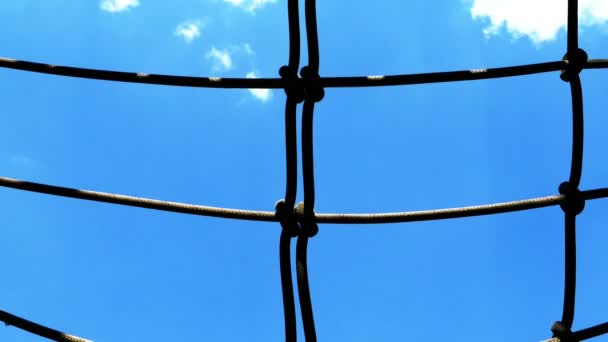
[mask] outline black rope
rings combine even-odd
[[[308,278],[307,253],[308,240],[309,240],[308,236],[302,234],[297,238],[296,249],[297,277],[298,290],[305,340],[308,342],[315,342],[317,341],[313,310]]]
[[[569,182],[574,188],[578,188],[580,183],[583,165],[584,125],[583,104],[582,87],[579,75],[577,74],[570,77],[569,81],[572,95],[572,108],[573,118],[572,117],[573,126],[572,157],[571,169]]]
[[[280,222],[281,218],[276,212],[247,210],[206,206],[138,197],[57,186],[0,177],[0,187],[10,188],[25,191],[63,197],[155,210],[193,215],[255,221]],[[378,213],[314,213],[314,222],[318,223],[341,224],[368,224],[413,222],[460,218],[498,214],[536,209],[559,205],[563,205],[567,199],[565,194],[514,201],[462,207],[404,212]],[[579,192],[585,201],[608,198],[608,187]],[[300,221],[305,216],[296,212],[296,220]]]
[[[303,176],[304,198],[304,207],[303,212],[304,220],[309,221],[314,221],[315,190],[314,175],[313,137],[314,102],[307,100],[305,100],[303,108],[302,125],[302,158]],[[305,235],[313,236],[317,232],[307,231]],[[306,230],[311,227],[301,227]]]
[[[297,126],[296,119],[298,103],[302,101],[303,95],[297,80],[297,71],[300,61],[300,40],[299,17],[299,7],[298,0],[288,0],[289,52],[289,64],[280,68],[279,73],[285,84],[286,101],[285,108],[285,144],[286,166],[286,187],[284,200],[279,201],[275,207],[280,219],[282,230],[280,237],[280,270],[284,312],[285,342],[295,342],[297,337],[296,314],[294,292],[292,280],[291,261],[291,241],[293,237],[297,236],[299,229],[293,210],[295,204],[297,189]]]
[[[570,214],[565,214],[565,273],[564,300],[562,317],[561,322],[564,325],[570,330],[572,326],[574,318],[576,279],[576,220],[574,215]]]
[[[563,341],[577,341],[573,337],[572,328],[575,312],[576,282],[576,216],[584,210],[585,200],[578,188],[581,180],[583,163],[584,139],[584,119],[582,87],[579,74],[583,70],[588,58],[586,52],[578,47],[578,0],[568,0],[567,39],[567,51],[563,59],[567,62],[567,66],[560,76],[564,81],[569,83],[571,91],[572,111],[572,154],[569,180],[560,185],[559,192],[567,197],[560,205],[565,215],[565,230],[564,239],[565,243],[564,264],[564,294],[562,316],[561,321],[555,322],[552,327],[553,336]]]
[[[279,219],[275,212],[246,210],[197,205],[184,203],[165,201],[154,199],[86,190],[50,185],[25,181],[4,177],[0,177],[0,186],[14,189],[63,197],[135,207],[200,216],[218,217],[225,218],[257,221],[278,222]]]
[[[302,216],[300,223],[301,230],[297,240],[296,249],[297,276],[301,315],[306,342],[316,342],[317,340],[312,303],[309,284],[307,257],[308,240],[317,234],[319,230],[314,218],[315,196],[314,163],[313,123],[315,104],[324,98],[324,89],[319,83],[319,48],[315,0],[305,0],[305,16],[307,37],[308,59],[308,65],[301,69],[300,74],[302,78],[304,91],[304,101],[302,119],[302,157],[304,200],[295,210]]]
[[[578,47],[578,0],[568,0],[567,35],[567,48],[568,52],[574,52]]]
[[[92,341],[55,330],[30,321],[1,310],[0,311],[0,321],[5,323],[8,326],[12,326],[50,340],[61,342],[92,342]]]
[[[608,334],[608,322],[601,324],[575,332],[572,334],[574,342],[575,341],[581,341],[595,337],[605,334]]]
[[[288,0],[288,15],[289,37],[289,66],[291,70],[294,71],[298,69],[300,61],[300,33],[299,10],[299,0]]]
[[[0,56],[0,67],[10,69],[69,77],[131,83],[172,86],[187,87],[236,89],[283,89],[286,85],[284,80],[280,78],[258,78],[254,79],[240,78],[205,77],[181,76],[115,71],[54,65],[13,59]],[[493,68],[483,68],[467,70],[395,75],[381,75],[334,77],[324,77],[319,80],[319,85],[325,88],[336,87],[369,87],[406,85],[479,80],[529,75],[563,70],[568,66],[566,60],[541,63]],[[591,59],[584,65],[584,69],[599,69],[608,68],[608,59]]]
[[[301,217],[300,224],[301,230],[297,240],[296,249],[297,275],[299,299],[305,338],[307,342],[315,342],[317,341],[313,310],[309,284],[307,260],[307,250],[309,238],[316,235],[319,229],[314,219],[315,192],[314,179],[313,134],[313,126],[314,102],[307,97],[304,104],[302,122],[302,158],[304,190],[304,202],[299,204],[296,210],[296,214]],[[311,94],[307,92],[307,96]]]
[[[297,75],[297,70],[300,63],[300,37],[298,0],[288,0],[289,49],[289,64],[280,68],[279,73],[284,84],[284,89],[287,97],[285,108],[285,135],[286,157],[286,179],[285,202],[288,207],[293,208],[295,204],[297,188],[297,129],[296,120],[297,104],[303,101],[304,94],[301,89]]]
[[[285,131],[286,179],[285,201],[287,206],[293,209],[295,205],[297,188],[297,170],[298,164],[297,159],[298,155],[297,148],[297,132],[296,134],[297,126],[296,120],[297,110],[297,102],[292,98],[288,96],[286,101],[285,116]]]
[[[300,62],[300,36],[298,0],[288,0],[289,48],[289,64],[279,69],[280,78],[255,79],[161,75],[70,67],[23,61],[0,57],[0,67],[25,71],[79,78],[158,85],[216,88],[283,89],[287,95],[285,107],[286,183],[285,198],[277,202],[274,212],[246,210],[212,207],[61,187],[0,177],[0,186],[51,195],[187,214],[247,220],[280,222],[282,228],[279,253],[285,324],[285,338],[287,342],[295,342],[297,337],[294,291],[291,276],[291,239],[297,235],[296,251],[297,277],[301,314],[306,342],[317,341],[309,283],[307,261],[308,240],[318,233],[318,223],[360,224],[409,222],[467,217],[511,212],[560,205],[565,215],[565,257],[564,298],[562,319],[552,325],[554,340],[576,342],[608,333],[608,322],[572,333],[575,309],[576,271],[576,216],[584,210],[585,201],[608,197],[608,188],[579,191],[583,162],[584,122],[582,85],[579,74],[584,69],[608,68],[608,59],[589,60],[586,52],[578,47],[578,0],[568,0],[568,15],[567,52],[560,61],[495,68],[414,74],[340,77],[319,77],[320,59],[315,0],[305,0],[308,64],[297,74]],[[315,201],[313,123],[315,104],[323,99],[326,87],[362,87],[389,86],[477,80],[536,74],[561,70],[560,78],[570,84],[572,104],[572,153],[569,179],[559,186],[559,195],[484,205],[421,211],[367,214],[315,214]],[[51,329],[0,310],[0,321],[51,340],[66,342],[87,342],[87,340]],[[294,208],[297,194],[297,105],[304,100],[302,119],[302,157],[304,201]]]
[[[288,342],[295,342],[297,339],[296,317],[294,291],[291,277],[292,273],[291,268],[291,241],[294,236],[288,229],[283,228],[280,237],[280,261],[281,283],[282,295],[284,312],[285,340]]]

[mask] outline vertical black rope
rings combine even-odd
[[[304,83],[305,100],[303,108],[302,125],[302,152],[304,195],[304,214],[306,221],[310,221],[314,215],[315,197],[314,167],[313,144],[313,121],[315,102],[321,101],[324,95],[324,90],[319,84],[319,54],[318,37],[316,17],[316,0],[305,0],[305,9],[308,55],[309,62],[308,66],[303,67],[300,73]]]
[[[312,70],[316,73],[318,73],[320,60],[319,53],[319,48],[317,27],[316,8],[316,0],[305,0],[305,12],[306,24],[308,55],[309,65]]]
[[[286,181],[285,198],[277,203],[276,210],[280,216],[282,229],[280,240],[280,267],[284,314],[285,342],[296,342],[297,334],[294,291],[292,282],[291,259],[291,239],[298,235],[299,227],[294,215],[294,211],[297,189],[297,124],[296,120],[297,106],[303,99],[303,93],[299,88],[297,73],[300,61],[300,37],[298,0],[288,0],[289,50],[289,64],[280,68],[279,73],[285,82],[286,101],[285,108],[285,143],[286,165]]]
[[[288,14],[289,36],[289,67],[295,72],[299,66],[300,60],[300,34],[299,11],[299,0],[288,0]]]
[[[582,87],[579,75],[587,61],[587,53],[578,47],[578,0],[568,0],[567,51],[563,58],[567,63],[566,70],[563,70],[560,77],[570,85],[572,106],[572,153],[569,180],[561,184],[559,188],[560,193],[565,195],[565,201],[560,205],[565,215],[565,246],[564,291],[563,308],[561,321],[557,322],[552,326],[553,336],[563,341],[571,341],[576,340],[572,332],[575,310],[576,284],[576,216],[582,212],[585,205],[585,201],[579,190],[582,173],[584,144],[584,121]]]
[[[297,240],[296,249],[298,291],[299,295],[304,333],[306,342],[315,342],[317,341],[312,304],[310,293],[308,278],[307,257],[307,247],[309,238],[305,235],[300,235]]]
[[[565,213],[565,270],[564,299],[561,323],[569,330],[571,330],[574,318],[575,303],[576,275],[576,215],[569,213]]]
[[[308,239],[318,233],[318,227],[314,219],[315,195],[313,137],[313,123],[315,103],[321,101],[324,95],[324,91],[319,82],[319,51],[315,0],[305,0],[305,12],[308,54],[308,66],[303,67],[300,73],[303,82],[304,94],[304,101],[302,119],[302,157],[304,200],[296,209],[300,221],[301,231],[296,246],[297,279],[301,313],[306,342],[313,342],[317,341],[309,283],[307,261],[307,255]]]
[[[571,170],[569,180],[570,185],[575,188],[579,187],[582,174],[584,142],[584,126],[583,103],[582,86],[578,72],[576,75],[572,75],[569,80],[571,90],[572,104],[572,108],[573,118],[572,116],[573,128],[572,155]]]
[[[567,31],[567,46],[568,52],[574,52],[578,47],[578,0],[568,0],[568,8]]]
[[[284,312],[285,340],[287,342],[295,342],[297,339],[297,334],[295,308],[295,303],[293,285],[291,275],[291,242],[293,235],[289,230],[284,228],[281,233],[280,240],[280,262],[281,280],[283,303]]]
[[[301,226],[301,233],[297,239],[296,254],[298,290],[300,302],[300,306],[305,338],[307,342],[317,342],[311,296],[310,293],[307,263],[307,254],[308,238],[314,236],[318,231],[318,227],[314,220],[314,206],[315,200],[314,177],[313,152],[313,125],[314,103],[308,99],[304,102],[302,130],[302,150],[304,190],[304,202],[299,205],[296,210],[299,216],[302,217]]]
[[[566,195],[566,199],[561,206],[565,214],[565,253],[564,298],[561,325],[556,331],[562,331],[563,334],[570,335],[574,318],[576,289],[576,215],[580,214],[584,208],[585,202],[578,188],[582,176],[583,154],[584,120],[583,110],[582,89],[580,79],[578,73],[574,74],[575,70],[571,69],[566,71],[568,73],[567,80],[570,84],[572,97],[573,127],[572,156],[569,181],[561,184],[559,188],[560,193]]]
[[[299,0],[288,0],[289,48],[289,64],[279,69],[286,95],[285,114],[286,178],[285,197],[276,203],[276,215],[282,227],[280,238],[280,266],[285,322],[285,341],[296,342],[297,334],[295,304],[291,265],[291,239],[298,235],[296,247],[297,280],[304,333],[307,342],[317,342],[307,266],[307,250],[309,238],[317,234],[318,228],[315,219],[314,145],[313,140],[315,103],[323,99],[324,93],[319,74],[319,47],[316,12],[316,0],[305,0],[305,9],[308,56],[308,66],[303,67],[300,72],[301,80],[297,74],[300,62]],[[565,65],[560,77],[570,84],[572,104],[572,153],[569,180],[560,185],[559,192],[564,196],[560,205],[565,215],[565,252],[564,301],[561,321],[554,323],[552,330],[557,340],[563,342],[577,342],[608,333],[608,322],[572,333],[575,310],[576,278],[576,216],[584,210],[585,198],[579,189],[582,173],[584,145],[584,127],[583,96],[580,73],[588,63],[587,53],[578,47],[578,0],[568,0],[567,39],[567,51],[559,65]],[[251,81],[243,79],[227,79],[223,80],[156,75],[133,75],[128,73],[76,68],[69,68],[3,59],[4,67],[69,76],[142,83],[215,87],[240,87]],[[485,70],[486,77],[472,77],[482,73],[473,71],[391,76],[393,80],[382,85],[408,84],[477,79],[520,75],[528,73],[557,70],[545,64]],[[150,205],[151,200],[48,186],[38,184],[35,191],[39,191],[84,199],[90,199],[160,209],[160,204]],[[0,310],[0,321],[40,336],[57,341],[68,342],[88,342],[86,340],[51,329],[4,312]],[[302,120],[302,160],[304,191],[304,201],[294,209],[297,192],[297,106],[304,100]],[[380,85],[369,83],[370,78],[332,78],[326,80],[326,86]],[[193,213],[183,208],[182,204],[165,203],[161,206],[167,210],[171,204],[174,211]],[[20,182],[20,189],[26,189],[34,183]],[[259,80],[279,87],[275,79]],[[601,67],[601,61],[596,61],[595,68]],[[12,180],[13,188],[16,181]]]
[[[320,85],[319,78],[319,53],[318,38],[316,18],[316,4],[315,0],[305,0],[305,10],[308,53],[309,65],[302,68],[300,72],[304,85],[304,101],[302,121],[302,158],[304,193],[304,221],[314,222],[315,191],[314,174],[313,137],[313,120],[315,103],[321,101],[324,96],[324,90]],[[310,236],[315,234],[306,234]]]
[[[304,204],[303,213],[305,221],[311,221],[314,215],[315,197],[314,163],[313,136],[314,102],[306,100],[303,107],[302,126],[302,151],[304,198]]]
[[[297,73],[300,61],[300,37],[298,0],[288,0],[289,45],[289,64],[280,68],[279,73],[285,82],[285,91],[287,96],[285,110],[286,173],[286,181],[285,200],[287,207],[294,208],[295,204],[297,188],[297,133],[296,120],[297,104],[303,100],[303,94],[298,84]]]

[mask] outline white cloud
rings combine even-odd
[[[229,51],[226,49],[222,50],[212,47],[210,51],[206,55],[208,59],[213,59],[213,71],[226,71],[232,69],[233,65],[232,58]]]
[[[242,8],[248,11],[253,13],[256,10],[268,4],[275,3],[278,1],[276,0],[224,0],[224,2],[226,2],[238,7]]]
[[[183,38],[185,42],[190,43],[194,40],[200,37],[201,21],[186,21],[179,24],[176,29],[175,35]]]
[[[566,27],[567,19],[567,0],[472,0],[471,14],[474,19],[481,20],[488,24],[483,31],[486,37],[497,35],[504,29],[515,39],[526,35],[536,44],[548,41],[554,40],[559,32]],[[579,21],[581,26],[604,25],[608,24],[608,0],[579,0]]]
[[[251,94],[259,100],[263,102],[265,102],[269,101],[272,96],[271,90],[269,89],[248,89]],[[258,78],[255,72],[254,73],[253,71],[246,74],[246,78],[252,79],[253,78]]]
[[[100,4],[100,8],[105,11],[115,13],[121,12],[139,6],[139,0],[102,0]]]
[[[253,56],[255,53],[253,49],[252,49],[250,44],[249,43],[245,43],[244,45],[243,43],[243,49],[248,56]]]

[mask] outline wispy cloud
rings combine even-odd
[[[248,56],[252,56],[256,54],[249,43],[246,43],[242,45],[242,47],[245,52]]]
[[[233,68],[233,63],[232,58],[230,52],[226,49],[220,50],[214,47],[213,46],[206,56],[207,58],[212,60],[213,64],[213,71],[227,71]]]
[[[248,89],[249,92],[256,98],[262,102],[267,102],[271,99],[272,95],[271,90],[269,89]],[[258,77],[255,72],[254,73],[253,71],[246,74],[246,78],[252,79],[253,78],[258,78]]]
[[[100,8],[105,11],[109,12],[114,13],[122,12],[130,9],[139,6],[139,0],[102,0],[100,3]]]
[[[183,38],[186,43],[190,43],[196,39],[200,37],[201,25],[202,27],[201,21],[186,21],[179,24],[176,29],[175,34],[177,36]]]
[[[529,37],[535,44],[554,40],[560,31],[566,27],[567,17],[567,0],[472,0],[471,14],[474,19],[483,21],[487,24],[483,31],[486,37],[496,36],[505,31],[514,38],[525,36]],[[608,0],[579,0],[579,19],[581,26],[608,25]]]
[[[249,12],[253,13],[254,12],[258,9],[268,4],[276,3],[278,1],[276,0],[224,0],[224,2],[229,3],[237,7],[244,9]]]

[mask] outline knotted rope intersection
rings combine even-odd
[[[279,70],[280,78],[248,79],[160,75],[69,67],[0,58],[0,67],[63,76],[100,80],[174,86],[216,88],[263,88],[284,89],[286,94],[285,115],[286,188],[284,198],[275,203],[275,211],[256,211],[213,207],[62,187],[0,177],[0,186],[15,189],[65,197],[194,215],[258,221],[280,222],[281,229],[279,252],[285,323],[285,341],[295,342],[297,338],[296,308],[292,281],[291,240],[296,237],[296,274],[303,330],[306,342],[317,342],[308,278],[307,249],[309,240],[319,232],[318,223],[351,224],[368,224],[408,222],[456,218],[503,213],[560,205],[565,216],[565,278],[563,311],[561,319],[552,325],[553,341],[578,342],[608,333],[608,322],[577,331],[572,331],[575,307],[576,269],[576,217],[584,210],[585,201],[608,197],[608,188],[580,191],[579,186],[582,174],[583,156],[583,102],[580,72],[585,69],[608,68],[608,59],[588,59],[587,53],[578,46],[578,0],[568,0],[567,51],[561,61],[496,68],[403,75],[338,77],[321,77],[318,72],[320,63],[315,0],[305,0],[305,20],[308,55],[308,65],[302,67],[298,76],[300,64],[300,45],[299,0],[287,0],[289,31],[289,62]],[[315,103],[322,101],[327,87],[359,87],[390,86],[488,79],[561,71],[560,78],[569,84],[571,88],[573,132],[570,177],[558,187],[559,195],[493,204],[421,211],[366,214],[323,214],[314,212],[315,200],[313,137],[313,120]],[[0,310],[0,321],[36,335],[55,341],[72,342],[87,342],[87,340],[52,329]],[[296,119],[298,104],[302,103],[302,136],[303,202],[296,205],[298,160]]]

